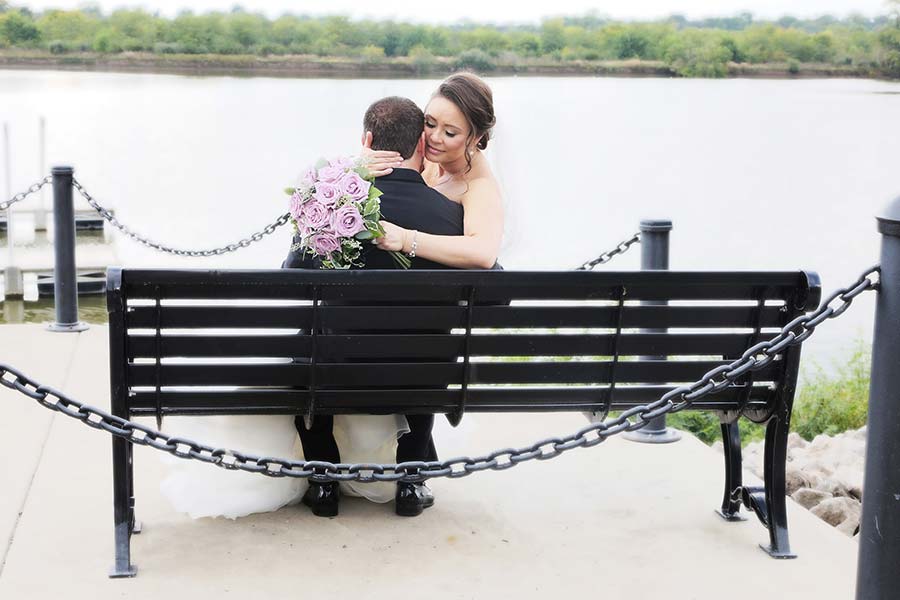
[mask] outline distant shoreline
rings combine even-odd
[[[425,65],[406,58],[387,58],[374,61],[353,58],[298,55],[260,57],[253,55],[206,55],[131,53],[114,54],[80,53],[56,55],[45,52],[8,51],[0,51],[0,69],[83,71],[123,73],[152,73],[206,76],[227,76],[309,78],[440,78],[458,70],[453,59],[437,57]],[[535,59],[524,59],[513,63],[499,63],[492,69],[479,72],[485,76],[652,77],[679,77],[676,73],[663,62],[634,60],[616,61],[555,61]],[[812,63],[775,63],[761,64],[729,63],[727,78],[799,79],[808,78],[860,78],[883,79],[878,73],[868,68]]]

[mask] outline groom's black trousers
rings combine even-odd
[[[315,415],[310,428],[306,429],[304,416],[297,416],[295,422],[302,444],[305,459],[335,463],[341,462],[339,452],[333,434],[333,415]],[[413,461],[437,461],[437,455],[431,432],[434,420],[434,414],[418,414],[414,415],[406,415],[410,431],[399,438],[396,459],[398,463]]]

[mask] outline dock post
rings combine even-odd
[[[673,227],[671,220],[642,220],[640,224],[641,240],[641,270],[669,270],[669,235]],[[627,440],[645,443],[670,443],[680,440],[682,436],[677,430],[667,428],[665,414],[651,420],[649,424],[640,429],[622,434]],[[666,301],[644,301],[643,305],[665,305]],[[643,360],[663,359],[666,357],[652,356],[639,357]],[[648,329],[641,330],[649,333],[666,331],[662,329]]]
[[[34,225],[35,231],[47,231],[47,217],[45,189],[41,189],[35,212],[35,223]],[[39,172],[41,177],[45,177],[46,153],[46,121],[44,116],[39,117]]]
[[[7,265],[4,272],[4,294],[6,300],[22,300],[24,296],[24,282],[21,270],[15,266],[14,257],[13,216],[12,206],[7,209]],[[8,123],[4,122],[3,129],[4,164],[5,178],[6,182],[4,200],[12,198],[11,185],[11,160]]]
[[[896,598],[900,583],[900,495],[900,470],[896,461],[900,455],[900,324],[900,197],[887,208],[884,216],[878,218],[878,229],[882,236],[880,281],[875,314],[870,392],[869,398],[864,483],[860,529],[856,600],[885,600]]]
[[[54,250],[55,260],[54,273],[55,295],[55,310],[56,322],[48,324],[48,330],[58,332],[74,332],[83,331],[88,328],[87,324],[78,321],[78,305],[75,257],[75,225],[73,199],[73,167],[59,166],[52,168],[54,209]]]

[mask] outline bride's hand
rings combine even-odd
[[[380,249],[388,251],[403,251],[408,231],[403,228],[383,220],[379,222],[386,234],[382,237],[375,238],[375,243]]]
[[[379,177],[391,173],[393,169],[400,166],[403,162],[403,158],[398,152],[382,150],[372,150],[372,132],[366,132],[363,147],[361,151],[361,156],[365,159],[367,168],[372,176]]]

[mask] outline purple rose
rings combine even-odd
[[[305,203],[305,199],[303,197],[300,192],[296,192],[291,196],[290,203],[290,213],[295,221],[300,221],[301,214],[303,205]]]
[[[334,214],[334,230],[336,235],[340,237],[350,237],[355,235],[365,229],[363,218],[355,206],[350,204],[340,207]]]
[[[318,182],[316,186],[315,197],[320,203],[328,207],[333,207],[341,196],[341,190],[339,186],[333,183],[322,182]]]
[[[331,224],[332,212],[330,208],[317,201],[310,201],[303,205],[299,220],[300,224],[310,230],[320,229]]]
[[[338,182],[344,174],[345,172],[344,168],[330,165],[319,169],[317,177],[318,183],[324,182],[333,184]]]
[[[315,183],[316,179],[316,172],[315,168],[308,168],[301,178],[300,181],[301,184],[306,187],[313,187]]]
[[[340,245],[336,237],[330,233],[324,232],[320,232],[311,238],[311,245],[314,251],[320,256],[326,256],[338,250]]]
[[[341,189],[343,194],[348,196],[355,201],[360,201],[367,198],[371,184],[362,178],[356,173],[351,171],[345,174],[340,183]]]

